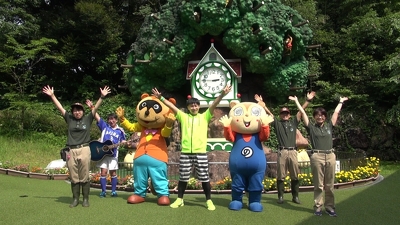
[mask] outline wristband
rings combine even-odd
[[[105,96],[100,96],[101,99],[105,99]]]
[[[339,102],[338,104],[343,104],[343,102]]]
[[[313,100],[309,99],[306,99],[306,102],[311,102]]]
[[[171,127],[168,127],[166,124],[165,127],[165,128],[170,129],[172,129],[172,125]]]
[[[162,97],[161,95],[160,99],[163,103],[165,99],[163,96]]]

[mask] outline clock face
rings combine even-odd
[[[229,70],[223,65],[219,63],[214,62],[212,63],[208,63],[200,67],[196,74],[196,87],[200,93],[208,97],[215,97],[214,95],[220,93],[228,84],[230,85],[231,80],[231,76]]]

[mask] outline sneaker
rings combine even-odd
[[[117,195],[118,197],[117,192],[113,191],[111,194],[111,197],[117,197]]]
[[[169,206],[172,208],[176,208],[184,206],[184,202],[182,198],[177,198],[174,203],[173,203]]]
[[[322,211],[315,211],[314,214],[316,216],[322,216]]]
[[[326,212],[330,215],[329,216],[333,217],[337,217],[337,215],[335,211],[331,211],[327,209],[326,208]]]
[[[207,209],[211,211],[215,210],[216,208],[213,203],[211,199],[210,199],[206,201]]]
[[[103,190],[100,194],[100,198],[102,198],[106,197],[106,192],[103,192]]]

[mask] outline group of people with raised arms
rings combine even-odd
[[[291,186],[292,202],[300,205],[298,175],[300,171],[298,166],[296,140],[296,131],[302,119],[310,138],[311,154],[310,161],[314,186],[314,215],[321,216],[323,207],[330,216],[337,216],[335,209],[335,201],[333,192],[335,172],[336,158],[333,147],[332,130],[336,123],[343,104],[348,98],[342,96],[329,121],[325,109],[319,107],[315,109],[312,116],[315,122],[310,122],[308,117],[304,110],[315,96],[315,92],[309,92],[304,105],[300,104],[296,96],[290,96],[289,100],[294,101],[298,109],[295,119],[291,117],[289,108],[285,107],[281,108],[279,115],[271,124],[274,128],[278,141],[277,180],[278,204],[284,203],[284,180],[288,171],[291,179]],[[73,199],[69,207],[75,207],[79,204],[80,190],[82,188],[83,199],[82,206],[89,207],[90,182],[89,178],[90,156],[89,144],[90,140],[90,130],[92,122],[95,118],[102,133],[101,141],[110,140],[114,143],[126,142],[124,130],[117,125],[117,114],[108,114],[106,124],[96,112],[105,96],[111,92],[109,87],[100,88],[100,97],[94,106],[89,99],[86,103],[92,111],[84,116],[84,106],[78,102],[71,105],[71,112],[66,111],[54,94],[54,88],[46,85],[42,91],[49,96],[61,113],[68,126],[68,131],[66,145],[71,149],[67,154],[67,166],[70,172],[71,182],[71,188]],[[181,123],[182,147],[179,165],[180,177],[178,185],[178,197],[169,207],[178,208],[184,206],[183,198],[191,172],[191,167],[195,166],[197,177],[202,184],[206,199],[206,206],[208,210],[215,210],[215,206],[211,199],[211,188],[208,171],[209,167],[206,152],[208,124],[212,117],[214,111],[224,96],[230,92],[231,86],[227,85],[204,113],[199,113],[200,101],[195,98],[188,99],[186,103],[188,113],[183,112],[163,97],[156,87],[151,92],[175,113],[176,119]],[[118,167],[118,152],[116,148],[112,157],[105,158],[97,164],[101,169],[101,184],[102,190],[99,197],[106,197],[106,180],[107,172],[110,171],[112,187],[111,196],[117,196],[116,190],[117,180],[116,171]],[[268,108],[260,95],[255,94],[255,99],[258,103],[269,115],[274,116]],[[325,191],[325,202],[323,196],[323,191]]]

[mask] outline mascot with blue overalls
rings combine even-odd
[[[227,115],[221,117],[220,121],[224,126],[224,135],[227,141],[233,142],[233,147],[230,154],[229,165],[232,181],[232,200],[229,205],[229,209],[234,210],[241,210],[243,205],[242,199],[244,191],[248,193],[249,204],[248,207],[250,211],[260,212],[264,209],[261,203],[261,197],[263,189],[263,181],[266,169],[266,158],[262,146],[262,142],[268,140],[270,133],[269,123],[273,122],[273,117],[269,116],[261,106],[252,102],[244,102],[240,103],[232,101],[230,104],[229,118]]]

